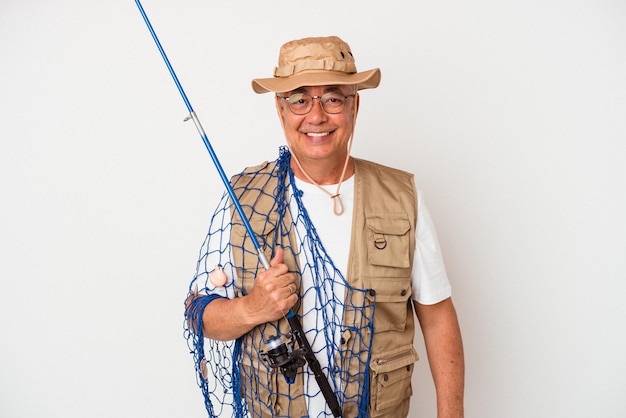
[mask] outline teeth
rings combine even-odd
[[[321,133],[314,132],[310,132],[306,134],[314,137],[320,137],[325,136],[329,134],[328,132],[319,132]]]

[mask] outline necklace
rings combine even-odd
[[[334,194],[315,181],[304,169],[295,154],[292,154],[292,157],[296,162],[298,166],[301,171],[310,182],[316,186],[325,193],[330,196],[333,204],[333,213],[337,216],[341,216],[344,212],[344,206],[340,194],[340,189],[346,173],[348,164],[350,159],[350,153],[348,152],[338,184],[336,190]]]

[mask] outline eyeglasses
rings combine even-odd
[[[286,102],[290,111],[297,115],[303,115],[307,114],[312,110],[314,99],[319,99],[323,110],[329,114],[336,114],[341,113],[344,109],[346,100],[351,97],[355,96],[355,94],[345,95],[340,92],[330,92],[320,96],[314,96],[304,93],[295,93],[287,97],[282,96],[278,96]]]

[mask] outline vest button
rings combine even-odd
[[[385,373],[383,377],[384,381],[388,381],[389,379],[388,375],[386,374]]]
[[[370,289],[369,292],[370,296],[374,296],[372,297],[376,296],[376,291],[374,289]]]
[[[405,289],[404,288],[401,292],[401,296],[405,296],[407,294],[407,290]]]

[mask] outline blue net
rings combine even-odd
[[[270,259],[275,248],[283,247],[287,267],[297,278],[300,300],[293,309],[345,416],[368,417],[369,389],[369,364],[373,331],[374,300],[366,294],[368,290],[351,287],[326,251],[302,202],[302,192],[296,188],[290,165],[290,152],[282,146],[277,160],[244,171],[230,180],[260,244]],[[200,251],[196,274],[190,285],[186,309],[185,333],[190,351],[193,356],[198,384],[203,394],[209,417],[309,416],[314,417],[333,416],[308,365],[300,365],[289,379],[279,367],[273,367],[268,359],[268,341],[283,341],[291,354],[301,348],[295,343],[287,319],[261,325],[235,341],[221,341],[205,338],[202,331],[202,312],[206,306],[217,298],[242,296],[250,291],[257,273],[263,268],[258,261],[258,255],[239,216],[233,209],[229,196],[225,192],[212,217],[208,233]],[[227,281],[222,287],[215,279],[224,276]]]

